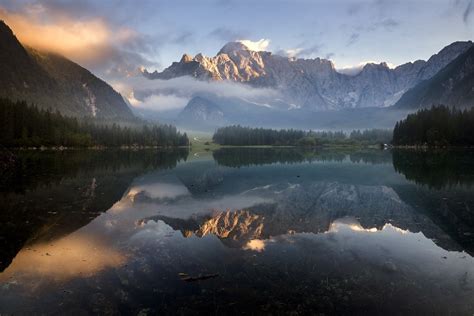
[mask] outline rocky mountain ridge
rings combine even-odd
[[[474,45],[450,63],[440,71],[430,78],[421,82],[405,93],[395,106],[399,108],[409,108],[413,109],[429,107],[434,104],[445,104],[462,108],[466,108],[474,106]]]
[[[199,80],[216,81],[232,81],[260,88],[272,88],[282,92],[286,102],[300,108],[318,111],[323,110],[338,110],[352,108],[377,107],[385,107],[395,104],[405,92],[419,83],[432,77],[456,58],[473,46],[471,41],[452,43],[426,61],[420,60],[404,64],[392,69],[385,63],[365,65],[357,75],[350,75],[339,73],[330,60],[318,58],[310,59],[301,59],[284,57],[264,51],[251,51],[244,44],[237,42],[228,43],[213,57],[207,57],[200,54],[193,56],[185,54],[179,62],[175,62],[163,71],[150,73],[144,70],[143,74],[148,78],[166,80],[183,76],[190,76]]]

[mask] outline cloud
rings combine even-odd
[[[363,4],[361,3],[353,3],[349,5],[347,9],[347,13],[350,17],[351,16],[355,15],[359,13],[363,7]]]
[[[303,48],[300,50],[299,51],[297,55],[299,57],[312,57],[316,54],[320,52],[321,48],[321,45],[317,44],[314,45],[307,48]]]
[[[144,97],[140,100],[136,99],[134,91],[132,91],[126,96],[128,100],[133,107],[152,110],[159,111],[164,111],[175,110],[184,108],[191,98],[188,97],[181,97],[176,95],[156,94],[152,94],[148,96]]]
[[[468,4],[465,10],[464,9],[463,18],[464,23],[467,23],[471,14],[474,12],[474,0],[471,0]]]
[[[293,58],[298,56],[299,52],[303,49],[301,48],[292,48],[288,49],[280,49],[276,51],[275,52],[276,55],[284,56],[289,58]]]
[[[356,65],[345,66],[341,67],[336,66],[336,71],[342,74],[351,75],[349,76],[354,76],[360,73],[364,67],[368,64],[374,64],[378,65],[382,63],[380,62],[374,61],[363,61]],[[391,63],[381,62],[383,63],[388,67],[391,69],[395,68],[395,65]]]
[[[392,18],[388,18],[374,24],[376,28],[381,27],[389,31],[390,31],[399,26],[400,24],[399,22]]]
[[[330,52],[325,55],[325,59],[329,59],[328,60],[333,58],[336,54],[334,52]]]
[[[61,6],[53,6],[49,0],[43,4],[28,4],[13,11],[0,6],[0,16],[12,29],[22,43],[37,49],[61,54],[87,68],[100,72],[104,75],[118,75],[127,76],[134,72],[142,65],[156,66],[155,62],[149,60],[146,56],[154,52],[154,48],[149,39],[130,28],[117,26],[100,17],[87,17],[79,19],[71,17],[67,11],[63,11]]]
[[[460,15],[461,21],[465,24],[466,28],[468,24],[471,17],[474,12],[474,0],[453,0],[450,5],[448,13],[451,14]]]
[[[359,40],[360,36],[360,34],[358,33],[352,33],[349,38],[347,43],[346,46],[350,46],[354,44]]]
[[[383,18],[385,19],[378,20],[368,25],[360,25],[354,28],[358,31],[361,32],[374,32],[379,30],[388,31],[390,32],[395,30],[396,28],[400,26],[400,22],[399,21],[392,18]]]
[[[261,39],[258,41],[253,41],[244,39],[242,40],[238,40],[239,42],[243,44],[249,48],[249,50],[256,51],[266,51],[270,43],[270,40],[268,39]]]
[[[112,86],[119,92],[126,97],[132,106],[149,109],[157,111],[163,111],[174,110],[184,108],[190,99],[195,95],[210,94],[220,97],[237,98],[244,98],[251,103],[259,104],[270,98],[276,98],[281,95],[275,90],[267,88],[254,88],[238,83],[227,81],[200,81],[188,76],[176,78],[168,80],[151,80],[141,76],[133,76],[116,82],[112,82]]]
[[[296,48],[284,49],[279,49],[274,52],[277,55],[284,56],[290,58],[312,58],[317,57],[316,55],[320,52],[323,45],[319,44],[315,44],[311,46],[307,47],[305,47],[306,43],[302,41]]]
[[[184,44],[193,41],[194,37],[194,36],[193,32],[187,31],[183,31],[178,34],[174,35],[171,41],[174,44]]]
[[[212,30],[209,34],[209,35],[218,39],[226,42],[238,40],[239,38],[243,38],[247,37],[249,32],[245,31],[239,31],[235,30],[225,27],[219,27]]]

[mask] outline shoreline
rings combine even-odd
[[[457,146],[453,145],[449,146],[439,146],[411,145],[398,145],[396,146],[392,146],[389,148],[396,149],[401,149],[420,150],[442,150],[461,149],[474,149],[474,146]]]
[[[198,149],[209,150],[216,150],[222,148],[262,148],[287,149],[291,148],[300,149],[329,149],[333,148],[354,149],[375,149],[382,150],[399,149],[422,150],[441,150],[464,149],[474,149],[474,146],[435,146],[403,145],[383,147],[383,145],[375,144],[327,144],[312,146],[286,145],[222,145],[211,143],[209,145],[181,146],[116,146],[112,147],[106,146],[77,147],[57,146],[21,147],[6,147],[0,148],[0,152],[25,151],[58,151],[81,150],[138,150],[155,149],[164,150],[189,149],[190,151]]]
[[[121,146],[113,147],[103,146],[81,147],[52,146],[50,147],[44,146],[39,147],[5,147],[0,149],[0,153],[2,151],[58,151],[81,150],[132,150],[155,149],[176,149],[191,148],[188,146]]]

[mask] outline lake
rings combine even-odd
[[[107,151],[19,152],[15,165],[2,171],[0,202],[0,314],[168,314],[406,314],[473,315],[474,308],[474,151],[346,150],[275,148],[222,148],[213,152],[161,151]]]

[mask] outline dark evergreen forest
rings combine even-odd
[[[212,137],[214,142],[221,145],[242,146],[262,145],[283,146],[315,146],[329,144],[354,145],[357,144],[376,144],[389,143],[392,138],[392,131],[380,129],[364,130],[355,130],[348,134],[341,131],[308,131],[289,129],[276,130],[272,129],[243,127],[238,125],[219,128]]]
[[[464,110],[451,108],[441,105],[427,109],[423,109],[407,116],[407,118],[396,123],[393,134],[393,139],[392,143],[397,146],[404,145],[408,145],[421,146],[425,145],[430,146],[470,146],[474,145],[474,108]]]
[[[150,125],[122,126],[112,123],[105,123],[89,118],[79,119],[64,116],[57,112],[37,108],[22,101],[13,102],[7,99],[0,99],[0,145],[7,147],[31,147],[48,146],[81,147],[104,146],[109,147],[132,146],[152,146],[171,147],[188,145],[188,139],[186,133],[182,134],[172,125]]]

